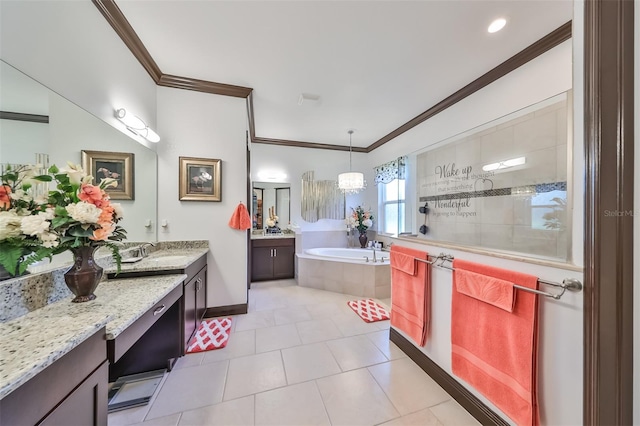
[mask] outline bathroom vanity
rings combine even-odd
[[[280,279],[293,278],[295,273],[295,234],[271,235],[252,235],[251,246],[251,281],[259,281]]]
[[[184,354],[185,347],[206,309],[206,260],[208,246],[187,250],[159,250],[134,266],[126,265],[129,275],[102,281],[95,292],[97,299],[84,303],[71,303],[71,293],[65,288],[61,298],[41,306],[33,306],[33,287],[27,283],[21,288],[18,279],[0,285],[7,302],[10,294],[17,298],[14,302],[30,304],[28,313],[6,318],[0,325],[0,350],[3,354],[0,365],[0,424],[91,424],[106,425],[108,384],[118,376],[171,367],[176,359]],[[53,294],[60,291],[60,276],[53,272],[47,284],[41,284],[39,290]]]

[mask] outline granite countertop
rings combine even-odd
[[[97,298],[93,301],[77,304],[65,299],[48,305],[8,322],[0,324],[0,400],[67,353],[106,325],[106,339],[113,339],[186,279],[184,274],[157,276],[101,281],[95,292]]]
[[[276,239],[291,238],[295,238],[295,233],[284,233],[280,234],[253,234],[251,235],[251,239]]]
[[[163,249],[151,252],[148,256],[135,263],[121,263],[121,273],[136,272],[142,272],[176,270],[183,270],[193,263],[203,255],[206,255],[209,251],[209,247],[201,248],[179,248]],[[115,262],[104,268],[104,274],[112,274],[117,272]]]

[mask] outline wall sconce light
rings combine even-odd
[[[150,142],[156,143],[160,141],[159,135],[149,128],[143,120],[136,116],[130,113],[123,108],[121,108],[116,110],[116,116],[126,127],[129,130],[137,135],[138,135]]]
[[[504,169],[526,164],[526,157],[519,157],[516,158],[499,162],[485,165],[482,167],[483,171],[492,171]]]
[[[283,182],[287,179],[287,174],[281,171],[271,170],[266,170],[258,172],[257,176],[260,181]]]

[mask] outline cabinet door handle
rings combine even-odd
[[[271,257],[274,257],[274,249],[271,249]]]
[[[274,257],[277,257],[277,249],[274,249]]]
[[[202,280],[201,278],[197,278],[196,281],[196,291],[197,291],[201,290],[202,286]]]
[[[153,313],[154,317],[156,315],[158,315],[164,311],[166,307],[164,304],[155,309]]]

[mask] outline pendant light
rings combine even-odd
[[[354,194],[359,192],[365,188],[366,184],[363,173],[359,172],[352,172],[352,135],[355,130],[348,130],[349,138],[349,172],[341,173],[338,176],[338,186],[341,191],[346,194]]]

